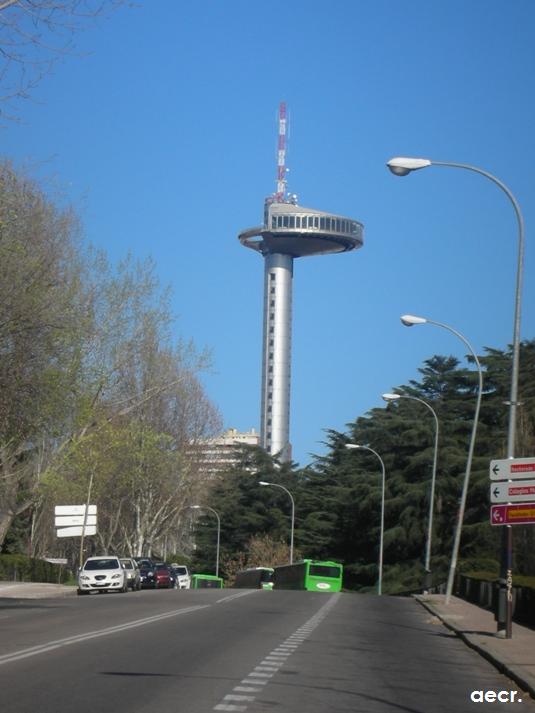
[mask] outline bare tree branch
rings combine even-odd
[[[18,101],[30,98],[33,91],[58,60],[74,51],[74,35],[88,27],[99,18],[123,5],[132,5],[128,0],[0,0],[0,114],[6,119],[16,119],[15,114],[11,114],[11,105],[16,110]]]

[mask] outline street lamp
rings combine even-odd
[[[220,538],[221,524],[220,517],[216,510],[208,506],[192,505],[188,505],[189,508],[198,510],[201,509],[209,510],[211,512],[216,516],[217,520],[217,532],[216,555],[216,567],[215,576],[218,577],[219,575],[219,565],[220,543]]]
[[[518,247],[513,326],[511,381],[509,405],[509,416],[507,446],[507,458],[513,459],[515,455],[516,423],[517,419],[519,368],[521,311],[524,253],[524,222],[520,207],[514,195],[506,185],[492,174],[480,168],[467,164],[453,162],[435,161],[419,158],[396,157],[387,162],[389,169],[396,175],[404,176],[412,171],[434,165],[465,169],[479,174],[490,180],[503,191],[512,204],[517,221],[518,233]],[[497,617],[499,634],[512,638],[512,529],[509,524],[503,528],[499,597]]]
[[[369,451],[377,457],[381,464],[382,472],[382,487],[381,510],[380,536],[379,555],[379,572],[377,590],[378,595],[382,595],[383,558],[384,542],[384,524],[385,502],[385,486],[386,474],[384,462],[380,455],[373,448],[358,444],[348,443],[344,445],[348,449],[361,449]]]
[[[277,487],[285,491],[290,498],[291,502],[291,524],[290,547],[290,564],[293,564],[294,535],[295,517],[295,506],[294,499],[289,490],[283,486],[279,484],[263,481],[259,481],[259,485],[264,486],[270,486]]]
[[[435,430],[434,453],[430,491],[429,505],[428,526],[425,559],[426,582],[425,583],[426,589],[430,584],[431,569],[430,565],[431,561],[432,535],[434,507],[434,500],[436,477],[438,454],[439,424],[438,418],[436,413],[429,403],[424,400],[417,397],[405,394],[398,394],[386,393],[381,396],[387,402],[391,402],[403,398],[416,401],[427,407],[431,412],[435,421]]]
[[[474,449],[480,408],[482,395],[483,379],[481,366],[478,358],[474,350],[468,341],[460,332],[445,324],[430,319],[409,315],[402,315],[401,320],[405,326],[410,326],[427,323],[441,327],[451,332],[463,341],[471,353],[477,366],[478,374],[478,392],[467,461],[456,528],[455,532],[452,555],[447,585],[445,604],[449,604],[452,592],[460,542],[461,533],[465,510]]]

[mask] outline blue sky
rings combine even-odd
[[[516,194],[526,221],[525,289],[523,295],[522,338],[535,338],[534,211],[532,168],[535,164],[534,57],[535,4],[530,0],[293,0],[282,4],[245,0],[208,0],[202,3],[139,0],[77,36],[77,53],[62,60],[20,109],[21,122],[2,127],[3,153],[56,187],[81,215],[87,240],[106,249],[114,261],[128,253],[155,258],[162,283],[172,285],[177,333],[213,350],[213,370],[203,378],[209,397],[219,406],[226,427],[259,428],[263,266],[260,256],[239,246],[238,231],[261,222],[264,197],[275,190],[278,104],[286,100],[290,118],[288,187],[303,205],[349,216],[365,224],[365,247],[350,254],[299,259],[295,262],[291,431],[294,459],[304,466],[323,451],[324,429],[346,430],[344,425],[382,403],[381,394],[416,377],[424,360],[435,354],[452,354],[463,360],[466,349],[451,333],[430,325],[406,329],[398,317],[409,312],[447,323],[465,335],[480,354],[485,346],[504,348],[511,340],[518,229],[510,202],[491,182],[468,171],[432,167],[402,179],[390,175],[384,164],[391,156],[404,155],[474,164],[498,176]]]

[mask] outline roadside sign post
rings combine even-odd
[[[95,535],[97,531],[97,506],[88,504],[86,505],[77,505],[55,506],[55,519],[56,535],[58,538],[69,537],[81,537],[80,552],[80,561],[82,559],[83,547],[83,543],[85,536]]]
[[[526,502],[535,501],[535,480],[520,480],[518,481],[507,481],[503,482],[491,481],[490,488],[490,499],[491,503],[505,503]]]
[[[504,526],[502,541],[502,552],[500,578],[500,591],[497,614],[498,626],[498,635],[504,634],[506,638],[512,638],[512,609],[513,595],[512,572],[512,533],[511,526],[523,524],[535,524],[535,480],[525,480],[531,476],[535,479],[535,457],[523,458],[513,458],[491,460],[489,471],[490,479],[490,499],[491,503],[490,518],[491,526]]]
[[[530,476],[535,477],[535,457],[530,458],[524,458],[508,459],[492,460],[490,464],[490,479],[500,481],[518,479],[523,479]]]
[[[535,502],[525,502],[527,503],[507,504],[497,504],[491,506],[491,524],[499,526],[504,525],[535,524]]]

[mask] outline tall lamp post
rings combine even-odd
[[[380,535],[379,556],[379,572],[377,588],[377,595],[382,595],[383,562],[384,538],[384,526],[385,504],[385,488],[386,474],[384,462],[380,455],[373,448],[358,444],[348,443],[344,445],[348,449],[359,449],[366,450],[375,455],[380,462],[382,470],[382,486],[381,509]]]
[[[290,564],[293,564],[294,535],[295,519],[295,504],[293,496],[287,488],[279,484],[263,481],[259,481],[259,485],[264,486],[268,486],[277,487],[285,491],[290,498],[291,502],[291,522],[290,545]]]
[[[391,402],[402,398],[416,401],[427,407],[434,417],[435,425],[434,453],[432,471],[429,501],[428,528],[425,555],[425,564],[426,580],[424,585],[427,590],[431,584],[431,560],[432,538],[434,507],[434,501],[436,477],[438,455],[439,423],[437,415],[435,411],[429,403],[424,400],[417,397],[405,394],[400,394],[386,393],[381,396],[387,402]]]
[[[452,592],[459,550],[461,533],[465,510],[474,449],[482,395],[483,379],[481,366],[478,358],[473,348],[466,338],[459,332],[446,324],[429,319],[410,315],[403,315],[401,318],[402,323],[406,326],[429,323],[443,328],[451,332],[464,342],[471,353],[475,361],[478,372],[478,391],[468,454],[456,527],[449,573],[447,584],[445,604],[449,605]]]
[[[220,541],[221,523],[219,514],[216,510],[208,506],[190,505],[189,508],[197,510],[202,509],[208,510],[216,516],[217,520],[217,531],[216,554],[216,565],[215,576],[218,577],[219,575],[219,567],[220,545]]]
[[[387,166],[395,175],[404,176],[413,171],[434,165],[464,169],[480,174],[491,181],[503,191],[513,206],[517,222],[518,232],[518,247],[513,326],[511,381],[510,390],[507,447],[507,458],[515,458],[515,445],[518,397],[520,342],[521,311],[525,241],[524,236],[524,222],[520,207],[514,195],[506,185],[492,174],[478,167],[462,163],[439,161],[419,158],[397,157],[387,161]],[[498,622],[498,634],[511,638],[512,634],[512,529],[510,525],[503,527],[499,599],[497,616]]]

